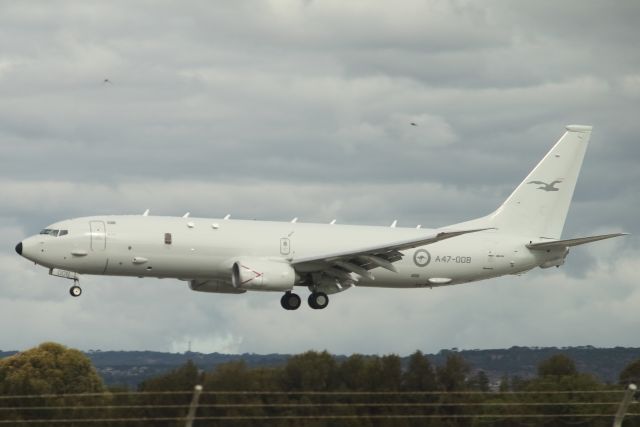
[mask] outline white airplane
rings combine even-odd
[[[308,304],[312,309],[324,309],[329,303],[328,295],[341,292],[353,287],[428,288],[466,283],[509,274],[520,274],[536,267],[546,268],[563,265],[570,247],[623,235],[618,233],[561,240],[561,235],[592,128],[588,126],[571,125],[550,151],[498,209],[484,217],[438,229],[414,228],[385,227],[326,224],[292,222],[273,222],[244,220],[191,218],[188,213],[181,217],[150,216],[148,210],[142,215],[84,217],[54,223],[37,235],[28,237],[15,247],[18,254],[49,269],[49,274],[74,280],[70,292],[73,297],[80,296],[79,274],[171,278],[188,281],[190,288],[195,291],[239,294],[248,291],[271,291],[283,293],[281,304],[286,310],[296,310],[301,304],[301,298],[293,292],[296,285],[310,289]]]

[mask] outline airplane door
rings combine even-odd
[[[281,238],[280,241],[280,254],[283,255],[289,255],[291,251],[291,243],[289,238]]]
[[[96,251],[104,251],[106,248],[106,229],[104,221],[90,221],[91,250]]]

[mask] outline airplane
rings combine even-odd
[[[455,285],[507,275],[519,275],[536,267],[546,268],[563,265],[571,247],[624,235],[619,233],[564,239],[561,235],[592,130],[591,126],[569,125],[562,136],[546,155],[498,208],[487,216],[437,229],[396,227],[396,221],[389,227],[328,224],[298,222],[296,218],[290,222],[235,220],[228,215],[220,219],[192,218],[188,212],[182,217],[151,216],[148,209],[143,215],[103,215],[65,220],[48,226],[38,234],[25,239],[14,248],[19,255],[49,269],[49,274],[73,280],[69,293],[76,298],[83,292],[79,285],[80,274],[92,275],[172,278],[187,281],[191,290],[203,292],[237,294],[253,291],[282,292],[280,303],[285,310],[297,310],[301,305],[301,297],[294,291],[297,286],[309,288],[308,305],[313,309],[325,309],[329,302],[329,296],[355,287],[428,288]]]

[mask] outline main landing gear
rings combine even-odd
[[[282,296],[281,301],[281,306],[286,310],[295,310],[299,308],[301,304],[301,298],[296,294],[290,291],[288,291]],[[313,309],[323,309],[327,306],[329,302],[329,298],[325,293],[321,292],[314,292],[309,295],[308,302],[309,306]]]
[[[323,309],[328,306],[329,300],[327,294],[320,292],[312,292],[308,298],[308,302],[309,306],[313,309]]]
[[[286,310],[295,310],[299,308],[301,304],[301,300],[299,296],[291,291],[287,291],[281,298],[281,306]]]

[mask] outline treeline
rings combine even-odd
[[[411,355],[405,367],[397,355],[375,356],[354,355],[338,361],[329,353],[312,351],[292,356],[284,366],[251,368],[241,361],[225,363],[208,372],[203,372],[191,361],[165,374],[143,381],[135,392],[125,388],[105,388],[87,358],[81,353],[53,343],[46,343],[37,348],[0,360],[0,420],[27,420],[92,419],[91,425],[129,425],[118,420],[151,420],[148,425],[173,427],[182,425],[196,384],[202,385],[204,390],[200,398],[195,426],[255,426],[272,425],[295,426],[472,426],[570,425],[610,426],[624,387],[631,382],[640,383],[640,360],[631,363],[620,373],[619,384],[603,384],[591,375],[578,372],[573,360],[562,354],[555,355],[540,363],[536,378],[505,378],[493,385],[483,371],[475,371],[458,353],[448,353],[443,364],[435,366],[429,358],[419,351]],[[64,393],[97,393],[90,396],[50,396],[13,398],[18,395],[48,395]],[[640,417],[629,417],[624,426],[640,426]],[[104,419],[114,420],[95,423]]]

